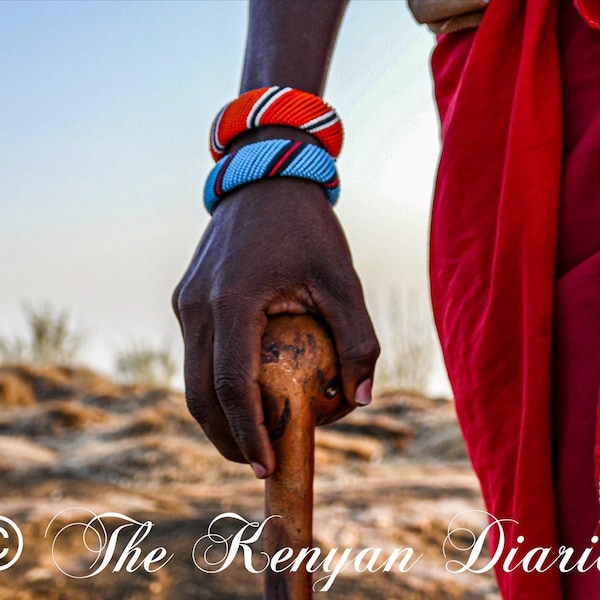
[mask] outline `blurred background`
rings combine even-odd
[[[62,318],[81,335],[76,358],[104,373],[115,374],[123,360],[146,353],[168,355],[170,381],[181,387],[182,346],[177,324],[170,308],[170,294],[183,272],[208,220],[201,201],[203,182],[213,163],[207,148],[208,127],[219,108],[237,95],[243,55],[247,6],[246,1],[208,0],[193,2],[4,2],[0,4],[0,265],[0,336],[10,352],[30,334],[31,311]],[[405,1],[358,1],[350,3],[337,45],[325,96],[343,118],[347,135],[339,164],[343,192],[337,211],[347,233],[383,348],[377,383],[379,388],[416,386],[436,395],[450,395],[433,330],[427,290],[427,238],[431,191],[438,153],[438,130],[428,66],[434,36],[411,20]]]

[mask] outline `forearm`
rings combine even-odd
[[[241,92],[261,87],[275,85],[292,87],[318,95],[322,94],[335,41],[347,2],[347,0],[251,0],[247,43],[241,88]]]

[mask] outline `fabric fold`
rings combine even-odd
[[[432,213],[430,263],[431,289],[435,319],[470,458],[479,478],[488,510],[498,519],[515,519],[515,523],[506,523],[504,553],[518,545],[521,559],[530,547],[557,547],[553,493],[550,405],[550,377],[555,263],[562,138],[561,90],[557,32],[557,3],[553,0],[505,0],[491,2],[478,29],[441,36],[431,59],[443,141]],[[543,588],[545,600],[562,599],[559,573],[554,568],[543,573],[505,572],[498,560],[496,574],[504,599],[536,598]],[[491,541],[493,552],[499,541],[497,537]],[[524,542],[519,544],[516,536],[524,536]]]

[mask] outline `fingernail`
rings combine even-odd
[[[251,466],[255,474],[256,478],[261,479],[265,477],[266,473],[266,469],[259,463],[251,463]]]
[[[369,404],[372,399],[372,379],[367,379],[360,383],[357,388],[355,394],[355,403],[358,405],[365,406]]]

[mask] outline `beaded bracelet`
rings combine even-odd
[[[210,138],[210,151],[216,162],[224,155],[226,147],[233,138],[247,130],[266,125],[283,125],[301,129],[315,136],[331,156],[335,158],[340,154],[343,138],[343,130],[341,122],[336,112],[318,96],[299,90],[287,87],[272,86],[253,90],[246,92],[221,110],[212,124]]]
[[[275,139],[250,144],[242,147],[236,151],[222,158],[211,171],[204,187],[204,202],[207,210],[212,215],[217,205],[225,194],[238,187],[250,182],[266,178],[281,177],[295,177],[311,180],[321,184],[331,205],[335,205],[339,194],[339,181],[334,161],[325,150],[315,145],[291,140]]]

